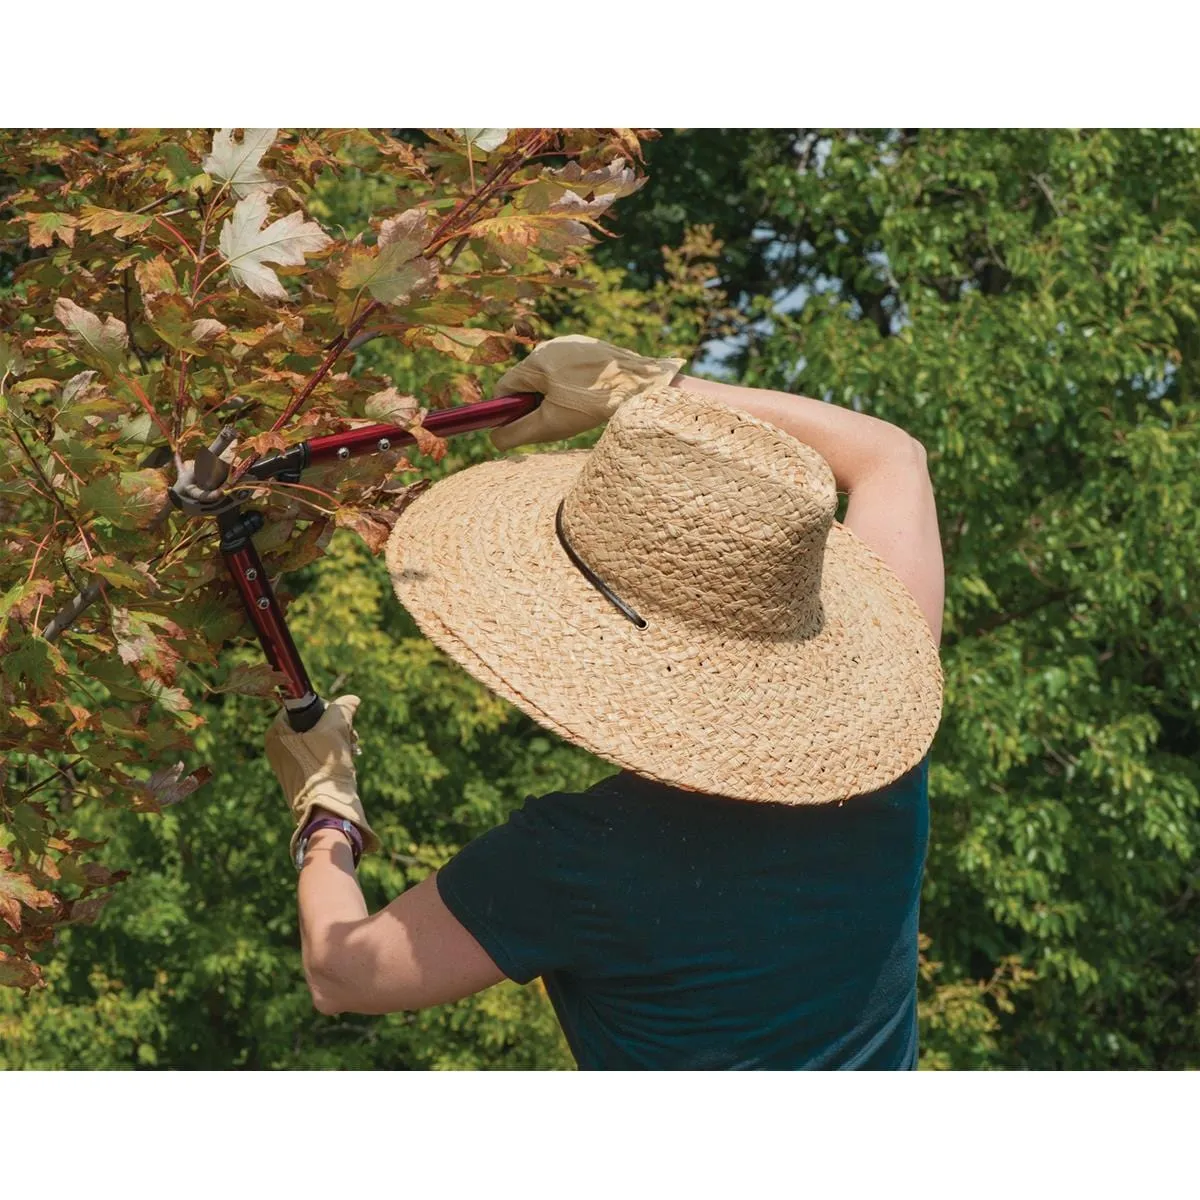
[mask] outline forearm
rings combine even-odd
[[[352,849],[346,837],[335,829],[321,829],[313,835],[308,845],[298,884],[298,899],[304,968],[317,1007],[323,1011],[339,1011],[336,994],[344,982],[337,964],[345,959],[345,949],[349,932],[368,917],[368,910],[355,874]]]
[[[768,390],[720,383],[680,374],[673,381],[674,385],[709,396],[771,424],[817,450],[830,465],[839,491],[850,493],[863,481],[911,450],[914,440],[898,427],[875,417],[811,398]]]

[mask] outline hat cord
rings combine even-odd
[[[615,595],[611,590],[581,558],[568,541],[563,526],[563,511],[565,500],[559,503],[556,513],[556,532],[561,545],[573,564],[596,590],[641,630],[647,627],[647,621]]]

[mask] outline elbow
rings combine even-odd
[[[924,444],[896,426],[894,435],[887,448],[885,460],[894,467],[899,466],[910,474],[917,472],[927,475],[928,469],[928,457]]]
[[[924,444],[906,433],[906,453],[916,466],[926,472],[928,468],[928,456]]]
[[[347,1010],[347,1006],[339,995],[335,979],[306,968],[305,975],[313,1005],[317,1012],[326,1015],[337,1015]]]
[[[335,1015],[351,1010],[352,1006],[348,998],[346,983],[335,963],[329,961],[328,956],[320,957],[305,953],[303,962],[305,977],[315,1010],[325,1015]]]
[[[333,1016],[339,1015],[347,1010],[327,993],[315,988],[310,983],[310,991],[314,1008],[317,1012],[324,1015]]]

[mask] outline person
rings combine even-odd
[[[544,342],[499,381],[497,394],[534,390],[544,397],[535,411],[491,434],[500,450],[562,439],[608,422],[593,449],[506,455],[437,481],[398,519],[385,553],[395,592],[426,635],[475,677],[555,733],[618,768],[589,791],[530,797],[504,823],[466,845],[446,866],[371,915],[354,877],[358,856],[379,846],[357,794],[353,741],[357,696],[339,697],[310,733],[294,734],[281,716],[269,730],[266,749],[293,810],[304,969],[317,1010],[377,1014],[444,1004],[510,979],[542,978],[577,1064],[582,1069],[914,1069],[917,1058],[917,915],[928,835],[928,751],[941,716],[942,678],[938,655],[944,583],[935,501],[922,446],[894,425],[826,402],[681,375],[683,360],[647,358],[579,334]],[[835,521],[838,490],[849,494],[844,523]]]

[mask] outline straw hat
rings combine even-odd
[[[834,520],[837,493],[830,467],[816,451],[769,424],[695,393],[663,386],[621,405],[592,451],[538,452],[482,463],[438,481],[400,516],[385,554],[396,594],[428,637],[476,678],[550,730],[620,767],[679,788],[747,800],[801,804],[833,802],[887,785],[920,762],[940,721],[942,679],[937,648],[914,598],[880,558]]]

